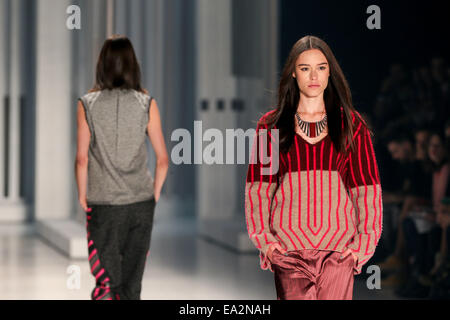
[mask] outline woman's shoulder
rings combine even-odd
[[[127,91],[131,90],[142,94],[150,95],[149,91],[147,89],[143,88],[139,90],[135,89],[130,89],[122,88],[116,87],[118,88],[108,89],[104,89],[107,90],[111,91],[114,90]],[[104,91],[103,90],[96,87],[94,87],[89,90],[86,94],[98,92]]]
[[[143,89],[138,90],[134,89],[131,90],[136,94],[136,95],[148,98],[152,97],[148,90],[143,88]]]
[[[144,109],[147,113],[149,111],[150,105],[153,98],[148,91],[149,90],[143,89],[139,90],[132,90],[136,99]]]
[[[351,111],[352,120],[353,132],[356,134],[361,134],[365,133],[371,130],[369,130],[369,126],[367,122],[364,117],[364,116],[360,115],[362,114],[355,109]]]
[[[86,93],[80,96],[79,99],[80,100],[87,106],[89,106],[97,99],[101,92],[101,90],[95,89],[91,89]]]
[[[87,94],[96,92],[100,92],[101,90],[101,89],[94,87],[95,88],[91,88],[87,93]]]
[[[267,127],[268,122],[272,119],[271,118],[274,114],[276,110],[277,109],[272,109],[262,115],[258,121],[257,124],[258,127]]]
[[[92,88],[80,96],[83,97],[92,96],[97,95],[102,92],[101,91],[100,89]]]

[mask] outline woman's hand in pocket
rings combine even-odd
[[[358,259],[356,255],[350,250],[352,249],[347,248],[347,250],[342,253],[340,258],[343,259],[349,255],[353,255],[352,256],[353,259],[355,264],[356,264]]]
[[[286,250],[282,248],[280,244],[278,243],[274,243],[270,245],[268,250],[267,253],[267,257],[272,263],[272,259],[274,250],[278,250],[281,254],[285,254],[286,252]]]

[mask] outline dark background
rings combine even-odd
[[[383,78],[387,76],[391,64],[397,62],[404,63],[407,67],[428,64],[431,58],[435,56],[443,56],[448,62],[449,50],[449,38],[450,22],[447,1],[327,1],[321,0],[313,1],[281,0],[280,35],[280,71],[292,46],[297,40],[306,35],[315,35],[327,42],[337,59],[349,83],[353,96],[353,101],[357,110],[369,113]],[[369,5],[378,5],[381,10],[381,30],[371,30],[366,27],[366,20],[370,15],[366,11]]]

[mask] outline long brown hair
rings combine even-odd
[[[357,116],[368,126],[359,113],[354,110],[350,89],[347,81],[337,61],[328,45],[318,37],[308,35],[302,38],[295,43],[290,52],[282,72],[278,89],[278,101],[276,109],[266,117],[265,123],[270,130],[275,126],[279,129],[280,149],[283,152],[287,152],[292,144],[295,134],[295,117],[300,97],[300,92],[296,80],[292,75],[295,69],[295,64],[298,57],[302,52],[312,49],[318,49],[324,54],[328,62],[330,70],[330,75],[327,87],[324,92],[324,99],[327,116],[328,129],[328,133],[336,149],[340,152],[346,154],[347,148],[350,142],[351,149],[354,149],[353,133],[353,128],[352,124],[353,120],[352,111]]]
[[[143,91],[141,84],[141,73],[139,64],[137,60],[135,52],[131,42],[126,36],[115,35],[105,40],[105,41],[99,55],[96,70],[96,82],[92,91],[117,88],[126,89],[133,89],[139,91]]]

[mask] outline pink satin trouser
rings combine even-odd
[[[304,250],[289,251],[286,256],[275,250],[272,255],[272,266],[274,273],[277,296],[277,300],[352,300],[354,279],[353,271],[354,263],[354,259],[351,254],[340,260],[341,253],[334,251],[316,250],[306,249]]]

